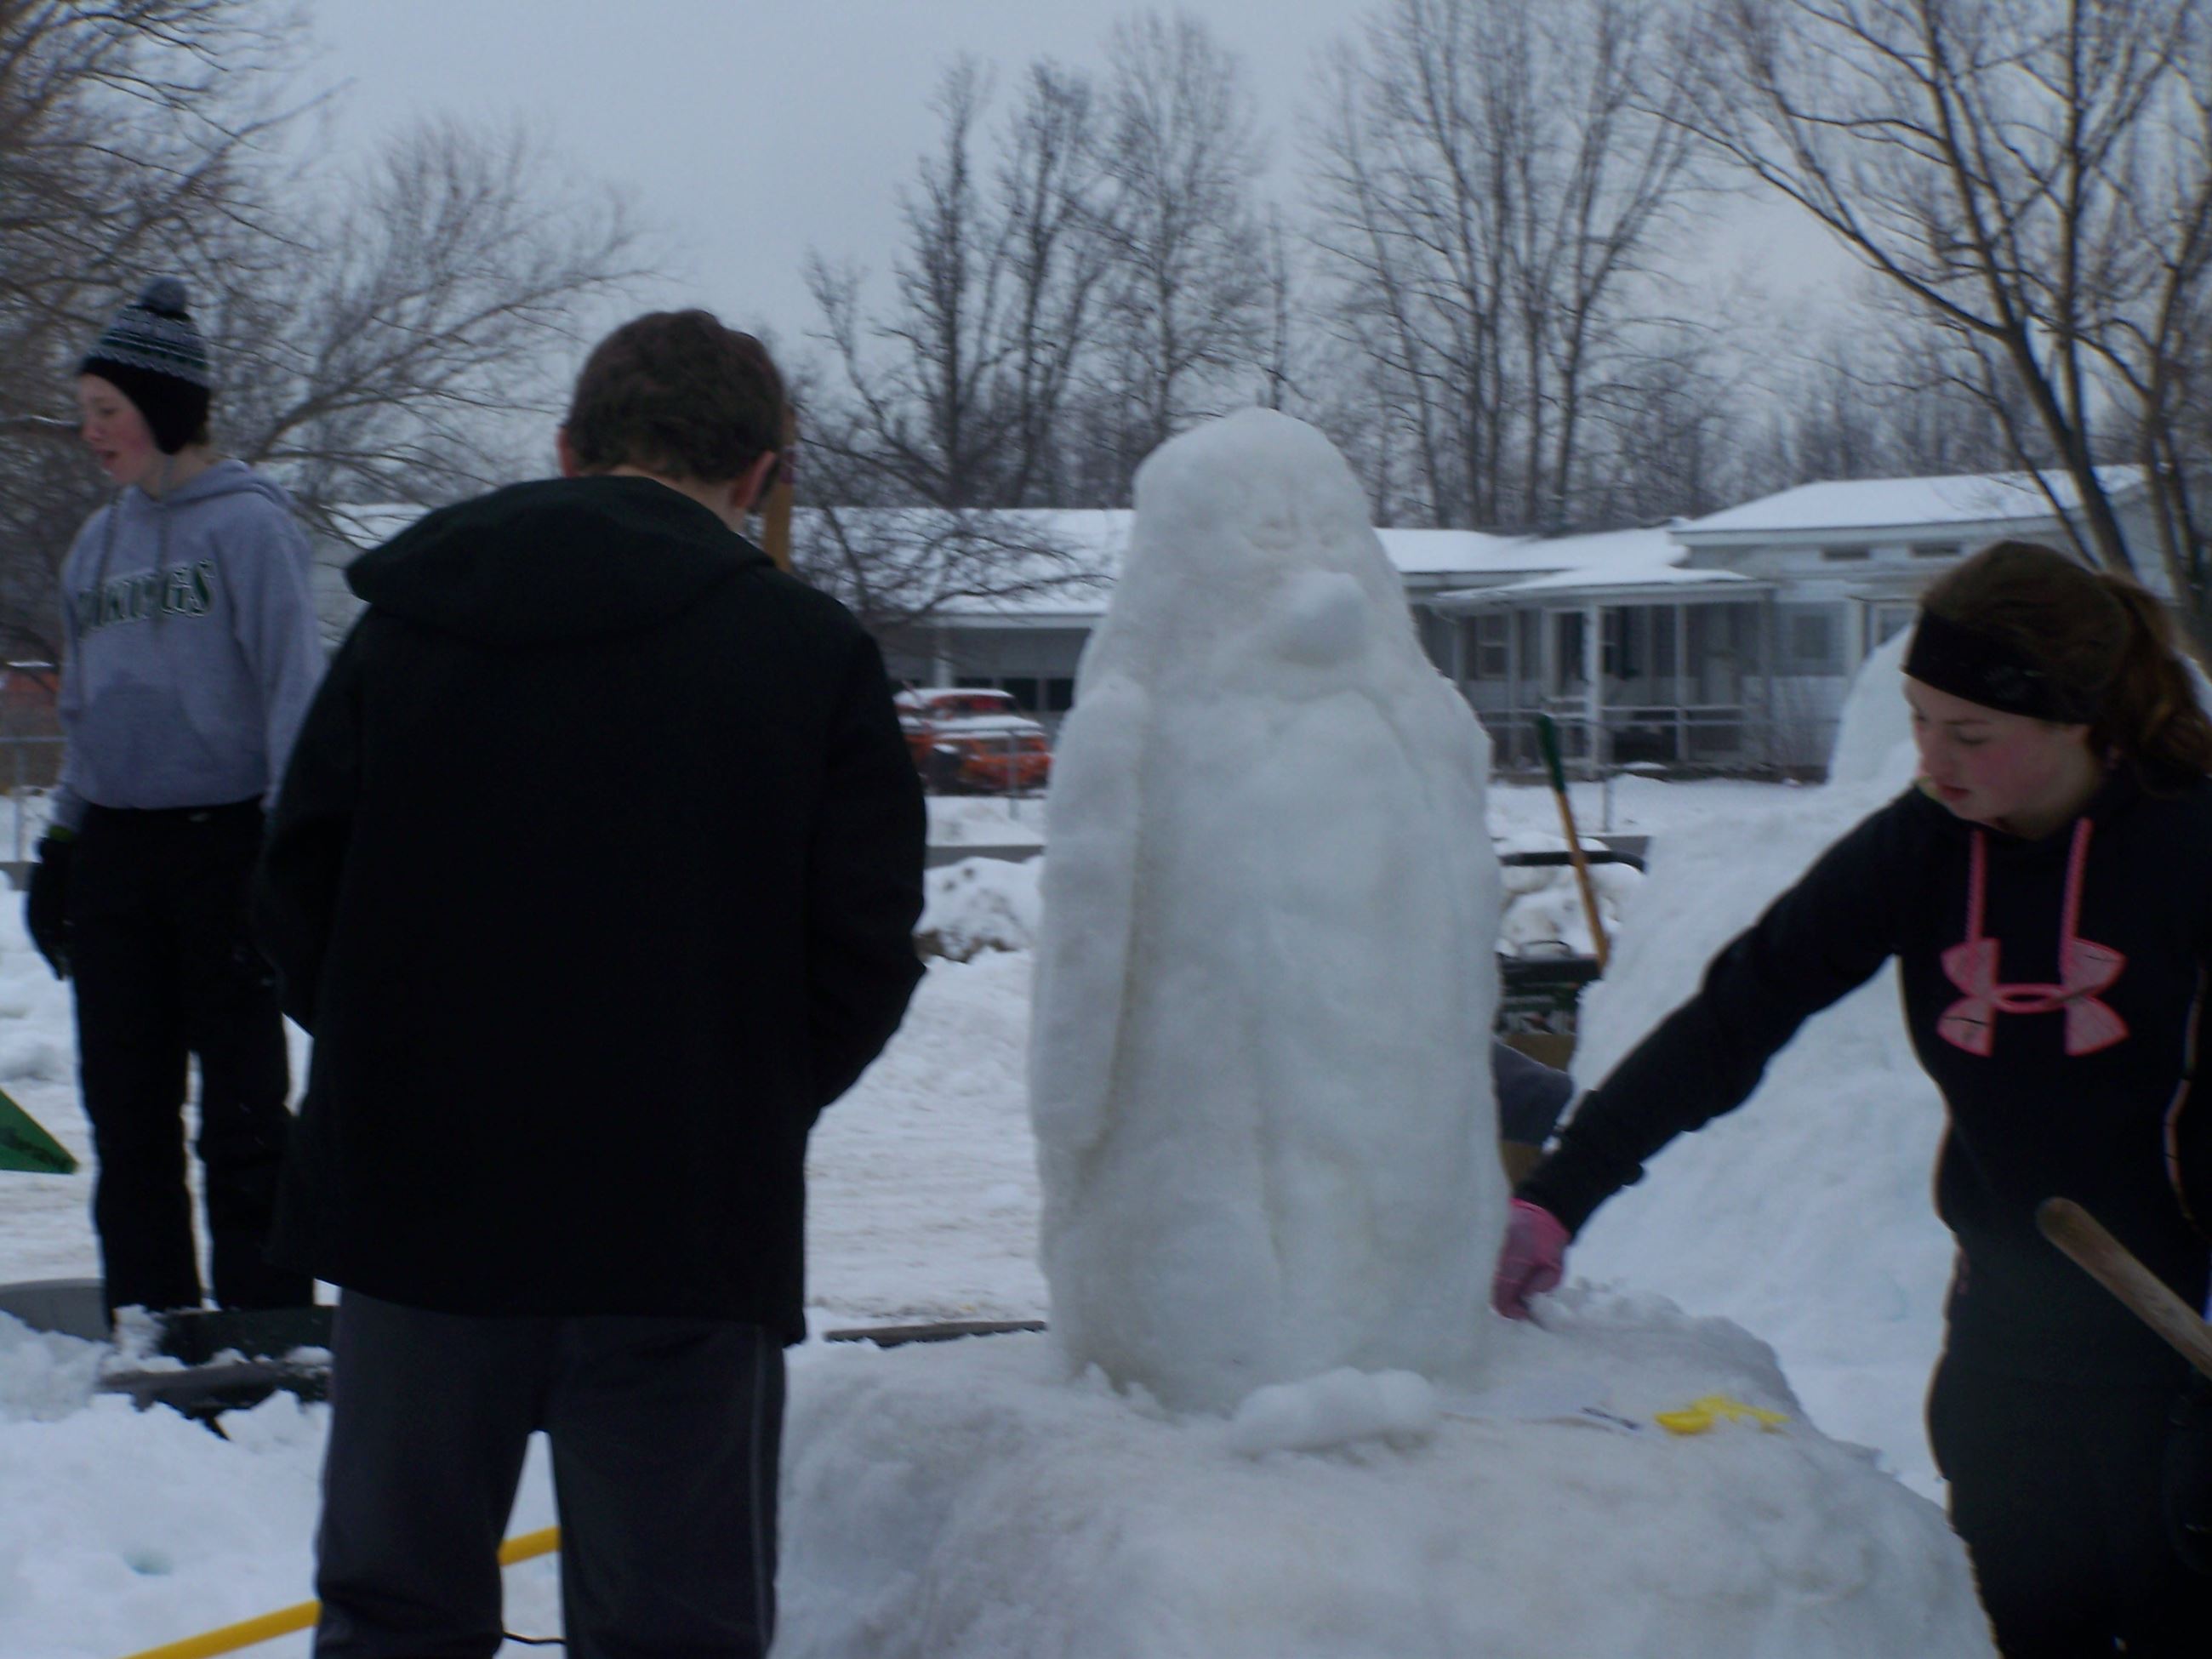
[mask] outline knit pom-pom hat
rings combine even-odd
[[[79,372],[104,379],[121,391],[143,414],[161,452],[174,455],[204,432],[214,382],[204,339],[188,313],[186,286],[177,278],[163,277],[149,283],[137,301],[124,306],[79,365]]]

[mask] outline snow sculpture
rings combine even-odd
[[[1498,874],[1484,820],[1488,741],[1465,703],[1426,661],[1352,471],[1324,437],[1301,422],[1257,409],[1208,424],[1164,446],[1139,471],[1130,548],[1109,612],[1081,664],[1078,705],[1060,734],[1050,807],[1032,1036],[1031,1098],[1043,1186],[1042,1253],[1055,1333],[1068,1355],[1181,1409],[1227,1409],[1257,1388],[1345,1367],[1449,1376],[1467,1370],[1490,1322],[1485,1299],[1506,1201],[1486,1052],[1494,1000]]]

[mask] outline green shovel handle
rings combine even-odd
[[[1565,781],[1555,723],[1547,714],[1537,714],[1534,723],[1540,751],[1547,771],[1551,787],[1563,796],[1565,791]]]

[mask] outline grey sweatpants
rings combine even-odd
[[[501,1586],[496,1559],[532,1431],[548,1434],[562,1528],[562,1583],[567,1654],[577,1659],[764,1659],[773,1631],[776,1487],[784,1389],[782,1348],[773,1332],[739,1322],[653,1317],[471,1317],[406,1308],[345,1291],[336,1312],[331,1419],[318,1544],[316,1659],[488,1659],[501,1644]]]

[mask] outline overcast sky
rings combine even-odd
[[[928,102],[945,66],[964,50],[998,65],[1008,90],[1015,73],[1038,56],[1097,68],[1116,9],[1046,0],[316,0],[317,82],[348,83],[337,96],[337,138],[349,151],[418,116],[445,112],[496,120],[521,115],[582,168],[632,193],[641,216],[677,234],[671,297],[708,305],[734,323],[768,324],[789,342],[812,323],[800,273],[809,248],[884,270],[896,241],[895,194],[937,132]],[[1294,150],[1291,116],[1316,51],[1352,29],[1360,9],[1346,0],[1188,0],[1185,7],[1245,61],[1265,131],[1287,160]]]
[[[815,321],[801,276],[809,249],[884,273],[896,250],[896,195],[937,134],[929,101],[948,63],[966,51],[1000,69],[1003,105],[1019,70],[1037,56],[1098,70],[1113,21],[1137,9],[1044,0],[314,0],[314,85],[337,87],[331,136],[343,154],[367,154],[378,137],[420,117],[448,113],[494,123],[520,117],[583,172],[628,192],[643,220],[668,234],[665,289],[641,296],[652,304],[704,304],[736,325],[769,329],[789,353]],[[1295,209],[1299,113],[1316,57],[1355,33],[1364,0],[1182,0],[1243,63],[1274,166],[1266,185]],[[1729,210],[1728,276],[1765,279],[1784,295],[1839,266],[1822,238],[1778,210],[1752,217]]]

